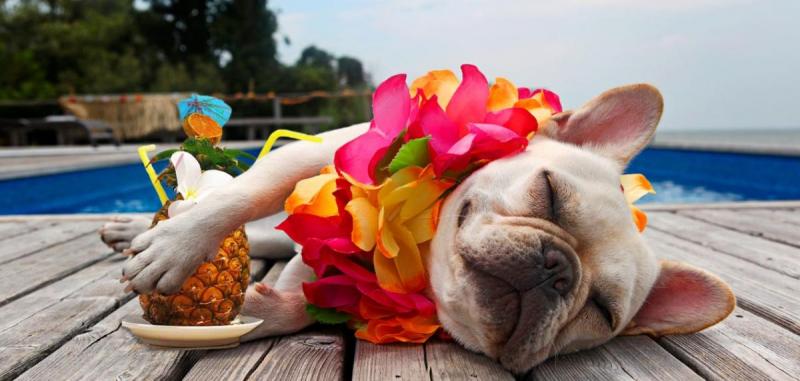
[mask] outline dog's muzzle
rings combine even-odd
[[[457,245],[458,252],[464,260],[469,275],[475,281],[477,302],[485,317],[482,323],[495,347],[493,355],[502,361],[505,356],[516,356],[523,346],[539,348],[543,343],[536,342],[544,338],[538,334],[558,320],[559,311],[566,297],[572,294],[580,280],[580,263],[572,245],[568,243],[572,237],[561,238],[550,229],[520,218],[509,218],[481,226],[480,230]]]

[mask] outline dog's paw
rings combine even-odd
[[[183,283],[203,261],[213,258],[217,253],[220,240],[209,227],[198,226],[194,220],[181,215],[175,218],[161,221],[154,227],[135,237],[131,243],[130,247],[122,253],[133,257],[124,264],[121,280],[130,282],[127,289],[136,291],[140,293],[149,293],[155,290],[161,293],[168,294],[177,292]]]
[[[102,241],[116,252],[121,252],[126,249],[130,248],[131,243],[136,236],[146,231],[149,227],[151,222],[150,219],[143,217],[128,217],[120,216],[113,219],[113,220],[103,225],[98,231]]]
[[[264,322],[242,338],[243,342],[270,336],[281,335],[296,332],[313,323],[313,319],[305,311],[306,300],[302,292],[292,292],[279,290],[262,283],[257,283],[247,289],[245,301],[242,311],[243,315],[264,319]]]

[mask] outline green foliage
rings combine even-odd
[[[0,99],[50,99],[69,93],[81,94],[190,91],[209,93],[220,92],[295,92],[319,90],[335,91],[343,87],[362,88],[367,86],[363,66],[356,58],[338,57],[314,46],[308,47],[295,65],[282,65],[277,58],[277,18],[265,0],[22,0],[5,2],[0,0],[0,95]],[[297,111],[287,110],[286,115],[297,114],[310,115],[323,113],[334,116],[337,124],[363,121],[368,103],[362,100],[352,102],[333,100],[329,102],[311,102],[296,107]]]
[[[197,159],[203,171],[211,169],[220,170],[230,174],[235,177],[247,170],[251,166],[242,159],[253,161],[257,158],[243,150],[222,148],[214,145],[206,138],[197,138],[191,137],[186,139],[179,149],[171,149],[163,151],[155,155],[151,160],[151,164],[157,162],[170,159],[171,155],[178,151],[184,151],[189,153]],[[170,165],[159,174],[159,178],[164,180],[170,187],[176,188],[177,182],[173,165]]]
[[[345,323],[350,320],[350,316],[344,313],[335,310],[331,308],[321,308],[316,306],[312,304],[306,304],[306,312],[319,323],[333,325]]]
[[[422,137],[424,138],[411,139],[401,147],[390,163],[388,169],[393,174],[402,169],[411,166],[424,167],[430,163],[430,159],[429,155],[428,146],[429,137]]]

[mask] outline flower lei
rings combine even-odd
[[[440,329],[434,302],[424,293],[429,283],[424,261],[437,226],[439,209],[445,194],[471,172],[491,161],[522,152],[541,123],[562,109],[558,96],[550,91],[518,88],[505,78],[498,78],[491,87],[483,74],[474,65],[462,65],[462,82],[449,70],[432,71],[414,81],[409,89],[404,74],[392,76],[377,87],[373,100],[373,119],[367,132],[344,145],[335,154],[334,165],[324,168],[320,175],[300,181],[284,205],[289,217],[278,227],[302,246],[301,258],[316,273],[316,280],[302,284],[308,303],[307,309],[319,322],[347,323],[356,330],[356,337],[375,343],[402,342],[423,343]]]

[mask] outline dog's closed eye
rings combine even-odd
[[[608,303],[601,295],[595,294],[590,298],[588,303],[596,310],[607,324],[612,331],[616,329],[616,320],[614,316],[609,307]]]
[[[545,219],[555,223],[557,219],[558,193],[553,181],[553,176],[551,172],[545,170],[536,176],[530,186],[529,195],[531,214],[534,217]]]
[[[457,223],[457,227],[461,227],[465,221],[471,211],[472,205],[472,204],[470,200],[465,200],[462,204],[459,210]]]

